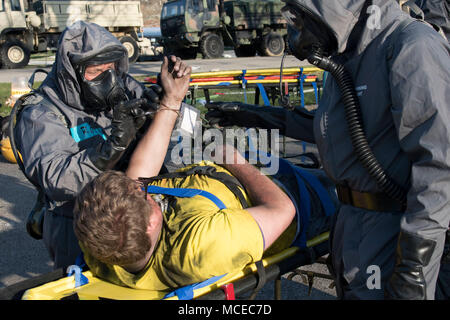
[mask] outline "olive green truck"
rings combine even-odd
[[[56,49],[59,36],[66,27],[78,20],[82,20],[96,23],[106,28],[118,38],[128,50],[130,62],[135,62],[141,54],[151,54],[151,44],[150,40],[142,36],[143,18],[139,1],[33,1],[29,0],[28,5],[29,10],[25,10],[24,0],[0,0],[0,62],[3,68],[18,68],[26,66],[29,61],[31,53],[42,52]]]
[[[205,58],[217,58],[222,56],[225,46],[233,47],[237,57],[253,56],[257,53],[263,56],[277,56],[282,54],[285,47],[287,30],[286,23],[283,18],[280,11],[284,4],[277,0],[258,1],[254,0],[231,0],[227,1],[219,0],[173,0],[165,3],[162,9],[160,23],[163,44],[165,53],[172,53],[185,58],[195,58],[199,51]]]

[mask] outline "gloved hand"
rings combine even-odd
[[[144,107],[145,112],[146,111],[157,111],[159,107],[159,104],[162,98],[163,94],[163,90],[161,86],[157,84],[153,84],[145,88],[142,97],[146,99],[147,101]]]
[[[121,102],[113,108],[113,117],[111,134],[106,141],[99,145],[89,155],[92,162],[98,169],[104,171],[113,168],[124,152],[135,137],[137,132],[145,122],[146,118],[145,111],[141,108],[147,104],[147,99],[143,98]]]
[[[258,115],[263,109],[258,106],[246,104],[238,102],[212,102],[205,105],[208,111],[205,116],[208,121],[210,125],[219,125],[223,127],[237,125],[235,126],[248,127],[257,127],[261,125],[261,121],[258,121],[259,115]]]
[[[307,111],[303,108],[298,107],[291,111],[280,107],[264,107],[255,105],[251,105],[238,102],[215,102],[204,105],[209,109],[205,116],[210,125],[218,125],[223,127],[236,125],[242,127],[268,129],[278,129],[283,135],[308,142],[314,143],[313,126],[313,120],[314,114]]]
[[[394,271],[385,289],[385,296],[387,299],[424,300],[427,298],[426,293],[426,284],[422,269],[429,264],[436,245],[435,241],[421,238],[407,232],[401,232],[399,238],[397,250],[397,259]]]

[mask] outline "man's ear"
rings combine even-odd
[[[146,233],[149,235],[151,235],[154,231],[155,224],[150,221],[149,220],[149,224],[147,226]]]
[[[151,211],[147,228],[147,233],[152,233],[159,226],[161,217],[161,210],[158,204],[152,199],[150,195],[147,195],[147,200],[151,208]]]

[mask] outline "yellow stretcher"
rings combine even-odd
[[[234,76],[238,76],[242,75],[242,70],[232,70],[230,71],[217,71],[197,73],[193,73],[191,76],[192,79],[202,78],[209,77],[221,77]],[[297,67],[290,68],[283,68],[283,75],[297,74],[302,71],[305,74],[313,74],[323,72],[323,70],[319,68],[315,67],[307,67],[303,68]],[[274,75],[279,75],[281,69],[277,69],[256,69],[246,70],[246,75],[249,76],[259,75],[263,76]]]
[[[86,271],[81,274],[87,278],[88,283],[77,286],[77,275],[67,276],[63,274],[58,274],[59,279],[34,287],[27,287],[34,279],[26,280],[9,288],[0,289],[0,298],[32,300],[66,300],[70,299],[91,300],[107,299],[122,300],[179,300],[177,295],[165,299],[167,292],[159,292],[144,290],[140,290],[118,286],[94,277],[90,271]],[[301,266],[313,263],[316,258],[327,253],[328,246],[327,242],[329,234],[326,232],[307,242],[307,249],[301,249],[297,247],[291,247],[261,261],[267,276],[264,282],[279,279],[283,274]],[[254,290],[260,284],[260,271],[255,263],[238,272],[228,274],[217,281],[206,286],[193,290],[192,299],[210,299],[219,300],[230,299],[226,289],[230,283],[234,284],[233,296]],[[281,297],[280,292],[276,293],[276,297]],[[280,286],[275,286],[280,290]]]

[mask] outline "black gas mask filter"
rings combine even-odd
[[[337,50],[337,42],[330,28],[323,23],[305,8],[301,7],[297,2],[286,0],[286,5],[280,10],[287,23],[287,33],[288,46],[290,53],[300,60],[308,59],[313,52],[319,52],[324,55],[329,55],[333,53]],[[291,110],[295,108],[290,102],[288,96],[281,94],[280,102],[285,107]],[[282,83],[284,60],[286,56],[286,50],[282,58],[280,70],[280,94],[282,91]]]
[[[337,41],[330,28],[317,18],[305,8],[300,9],[299,5],[295,6],[288,3],[285,7],[282,8],[282,14],[287,22],[288,38],[288,43],[291,53],[300,60],[308,59],[313,50],[320,50],[324,55],[328,56],[334,54],[337,50]]]
[[[89,108],[96,111],[104,111],[110,109],[121,101],[128,100],[127,96],[125,92],[125,87],[122,79],[118,75],[116,70],[112,69],[108,69],[92,80],[87,80],[83,77],[81,84],[81,88],[84,101]]]
[[[333,77],[340,89],[350,136],[354,151],[358,159],[375,181],[380,189],[393,199],[405,203],[407,193],[404,187],[397,184],[393,179],[389,177],[376,158],[371,149],[366,137],[361,116],[361,108],[351,74],[346,69],[343,64],[335,62],[330,56],[336,55],[338,49],[336,37],[330,27],[323,22],[307,8],[303,7],[297,0],[283,0],[286,4],[281,11],[288,25],[288,34],[289,48],[294,56],[301,60],[307,59],[309,63],[329,72]],[[366,6],[370,4],[368,0],[362,10],[360,21],[360,26],[365,23]],[[284,106],[289,108],[290,104],[286,102],[286,97],[282,97],[281,101]],[[282,74],[283,59],[282,61],[280,74]]]
[[[110,109],[122,101],[128,100],[126,93],[124,82],[118,71],[118,61],[123,58],[126,53],[120,49],[111,51],[100,53],[92,57],[86,58],[83,62],[79,63],[76,67],[78,73],[82,100],[88,110],[95,112],[106,111]],[[115,62],[115,68],[104,71],[95,78],[91,80],[88,80],[84,77],[87,66],[104,64]]]

